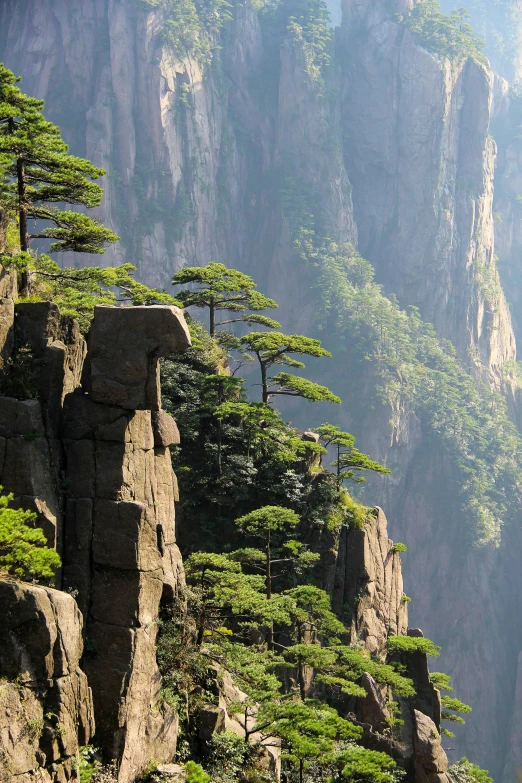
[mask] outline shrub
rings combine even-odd
[[[36,514],[27,510],[9,508],[9,504],[14,499],[12,494],[6,495],[0,494],[0,566],[5,568],[8,574],[26,580],[51,579],[61,563],[60,557],[56,551],[46,546],[47,542],[43,531],[35,526]]]
[[[187,778],[187,783],[210,783],[211,780],[210,777],[203,769],[200,765],[193,761],[188,761],[185,765],[185,769],[188,773]]]
[[[388,638],[387,646],[390,653],[404,653],[408,654],[420,652],[433,657],[438,657],[440,653],[441,648],[428,639],[423,637],[396,636],[392,636]]]

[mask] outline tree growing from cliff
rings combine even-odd
[[[300,518],[293,510],[277,506],[265,506],[236,519],[237,526],[251,536],[261,538],[264,542],[264,552],[257,550],[244,550],[243,555],[238,554],[238,558],[249,561],[252,566],[262,570],[265,582],[266,596],[267,601],[272,600],[273,582],[273,566],[294,564],[309,565],[317,560],[319,556],[309,552],[297,541],[290,538],[290,534],[299,524]],[[277,556],[273,559],[274,538],[277,534],[284,540],[277,551]],[[273,650],[273,623],[270,623],[268,629],[268,649]]]
[[[275,366],[282,366],[296,368],[304,368],[305,364],[291,355],[294,354],[315,357],[331,357],[331,353],[322,347],[319,340],[301,335],[288,335],[275,331],[273,332],[252,332],[241,338],[241,342],[245,348],[256,356],[261,374],[262,402],[268,404],[271,398],[277,395],[300,397],[314,402],[325,401],[340,404],[341,400],[326,387],[312,382],[304,378],[285,372],[281,372],[273,376],[269,375],[270,369]]]
[[[46,538],[42,530],[35,525],[37,515],[33,512],[20,509],[14,509],[9,506],[13,499],[13,494],[4,495],[0,486],[0,569],[4,569],[11,575],[26,580],[51,579],[61,563],[59,555],[55,550],[48,547]]]
[[[20,249],[28,266],[30,244],[33,239],[52,239],[51,252],[71,251],[102,254],[107,243],[117,242],[118,237],[101,223],[83,213],[61,208],[60,205],[69,204],[91,208],[99,206],[104,191],[95,181],[105,174],[104,170],[94,166],[88,161],[70,154],[57,126],[47,121],[42,113],[44,102],[27,96],[16,86],[18,78],[0,63],[0,161],[8,179],[2,188],[1,198],[8,208],[16,212],[19,227]],[[30,272],[26,267],[22,277],[22,291],[28,293]],[[29,230],[30,220],[38,227],[34,233]]]
[[[363,483],[366,479],[358,474],[362,471],[370,470],[382,474],[390,474],[391,471],[355,448],[355,437],[349,433],[341,431],[337,426],[326,424],[317,429],[321,441],[325,447],[334,446],[338,456],[332,464],[336,467],[337,482],[339,487],[343,481],[350,480],[356,483]]]
[[[216,333],[216,327],[244,321],[249,324],[258,324],[272,328],[279,328],[279,323],[270,318],[259,314],[260,311],[278,307],[277,303],[257,291],[255,281],[246,274],[218,263],[210,263],[204,267],[188,267],[179,271],[172,280],[173,285],[195,284],[199,286],[196,290],[185,289],[177,293],[177,297],[184,307],[208,308],[209,314],[209,333],[213,338]],[[240,314],[236,317],[216,322],[217,314],[223,311]]]

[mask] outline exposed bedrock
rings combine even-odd
[[[0,736],[0,780],[5,783],[15,780],[21,783],[64,783],[73,777],[74,764],[79,746],[88,744],[94,732],[93,700],[87,677],[80,665],[83,648],[82,628],[83,618],[73,598],[65,593],[51,588],[0,580]]]
[[[183,581],[183,568],[175,537],[175,504],[177,488],[168,446],[180,443],[176,424],[160,407],[158,357],[186,349],[191,343],[181,311],[171,307],[97,308],[88,348],[73,321],[61,318],[52,304],[16,305],[11,355],[16,357],[20,344],[28,348],[32,400],[0,396],[0,483],[13,494],[18,505],[36,509],[50,544],[60,549],[63,565],[59,580],[65,592],[0,581],[0,601],[7,614],[6,641],[0,645],[0,674],[12,681],[40,666],[37,675],[30,674],[31,684],[56,678],[58,691],[28,696],[29,715],[19,703],[15,686],[5,685],[9,715],[15,710],[23,737],[32,737],[30,729],[50,699],[56,701],[56,719],[71,735],[63,749],[56,738],[42,757],[32,738],[17,752],[7,745],[8,763],[47,769],[42,780],[62,783],[71,776],[69,757],[92,736],[92,711],[96,722],[96,739],[107,758],[118,761],[120,783],[131,783],[150,760],[173,762],[177,737],[177,716],[161,699],[155,644],[160,603],[177,601]],[[3,372],[4,386],[14,394],[24,392],[18,360]],[[43,673],[43,666],[58,665],[58,653],[68,660],[75,656],[71,670]],[[61,683],[67,673],[72,679],[65,694]],[[63,612],[53,625],[49,600],[55,613]],[[89,722],[88,726],[78,710],[89,710]],[[75,674],[85,641],[81,672]],[[14,746],[18,739],[12,732],[7,740]],[[88,700],[81,707],[73,699]]]

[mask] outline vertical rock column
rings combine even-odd
[[[169,446],[180,441],[175,422],[160,409],[158,358],[186,348],[191,344],[183,317],[179,309],[159,306],[123,309],[97,307],[89,339],[83,382],[87,394],[71,394],[65,399],[63,429],[67,468],[67,504],[64,563],[64,586],[78,592],[77,599],[86,619],[86,656],[84,666],[92,689],[98,737],[106,756],[119,761],[119,781],[132,781],[149,760],[171,761],[176,750],[177,720],[171,709],[162,702],[155,647],[160,600],[174,601],[182,580],[181,558],[175,542],[174,511],[176,484],[170,461]]]

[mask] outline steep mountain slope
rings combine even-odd
[[[382,341],[369,352],[360,332],[390,330],[385,301],[366,289],[377,309],[353,318],[353,307],[324,294],[329,241],[355,244],[374,266],[377,278],[404,308],[413,304],[456,348],[461,364],[494,388],[505,391],[514,410],[514,385],[505,381],[502,366],[516,357],[514,335],[495,265],[492,209],[495,144],[489,135],[494,79],[487,67],[470,60],[452,62],[428,50],[395,16],[407,10],[408,2],[344,0],[342,25],[332,38],[319,2],[258,7],[239,3],[230,14],[219,4],[199,4],[203,40],[211,26],[203,11],[213,10],[223,43],[211,56],[166,35],[173,3],[117,0],[5,0],[0,11],[0,58],[24,78],[24,90],[47,99],[49,116],[60,124],[73,149],[108,170],[102,218],[123,236],[121,244],[107,254],[106,261],[133,260],[145,283],[168,286],[172,273],[183,265],[221,261],[252,273],[264,291],[279,300],[285,330],[322,331],[337,356],[327,381],[344,399],[343,422],[361,437],[361,446],[394,469],[384,488],[371,485],[371,496],[387,509],[393,535],[405,540],[410,550],[404,564],[409,582],[418,585],[412,606],[413,621],[445,647],[444,667],[452,673],[461,696],[476,708],[452,754],[468,754],[497,775],[522,752],[512,719],[519,652],[522,648],[517,619],[521,577],[514,553],[521,547],[514,510],[499,511],[477,550],[470,546],[471,511],[457,494],[471,464],[481,462],[481,479],[501,483],[496,464],[478,454],[460,413],[448,418],[459,401],[445,399],[436,384],[432,396],[442,411],[417,405],[417,391],[448,370],[437,366],[403,384],[405,359],[390,370],[393,379],[376,400],[370,394],[382,372]],[[411,342],[418,367],[423,366],[425,346],[415,334]],[[496,415],[498,401],[481,391],[484,408]],[[388,342],[399,343],[404,322],[399,316]],[[473,419],[475,427],[492,433],[498,422]],[[476,509],[485,497],[473,489]],[[511,521],[500,536],[499,518]]]

